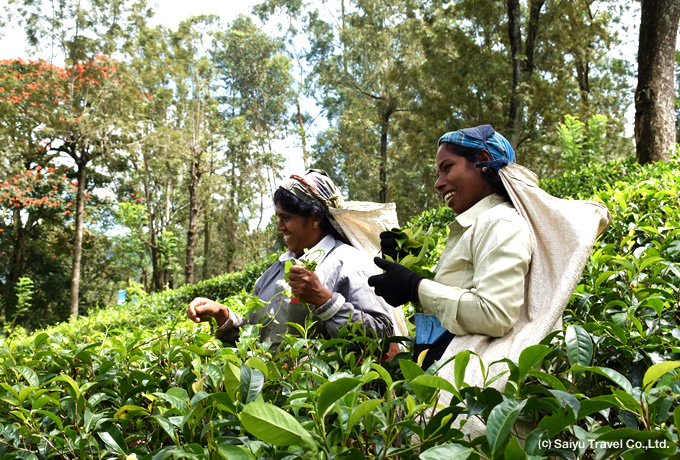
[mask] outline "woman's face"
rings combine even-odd
[[[438,179],[434,186],[444,199],[445,203],[457,214],[465,212],[479,201],[493,193],[492,187],[484,178],[480,168],[475,168],[475,162],[469,161],[463,156],[450,152],[442,143],[437,150],[436,161]],[[478,155],[478,161],[488,161],[490,157],[489,153],[483,150]]]
[[[290,213],[282,209],[277,202],[275,205],[275,214],[277,218],[277,229],[283,236],[289,251],[299,257],[304,254],[304,249],[309,249],[316,245],[323,238],[324,234],[320,227],[314,228],[315,216],[310,216],[306,217]]]

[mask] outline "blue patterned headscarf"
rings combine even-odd
[[[445,142],[455,144],[464,147],[483,149],[487,150],[492,156],[492,161],[488,162],[480,162],[475,165],[478,167],[487,166],[497,170],[511,162],[515,162],[515,154],[511,145],[505,137],[495,131],[491,125],[481,125],[476,127],[462,129],[444,134],[438,141],[438,146]]]

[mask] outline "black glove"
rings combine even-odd
[[[397,260],[397,258],[403,258],[409,254],[405,251],[398,249],[398,245],[396,240],[396,236],[394,232],[400,232],[401,230],[397,228],[394,228],[390,231],[384,231],[379,234],[380,239],[381,249],[383,256],[390,256],[393,260]]]
[[[375,256],[374,263],[386,272],[380,275],[375,275],[368,278],[368,284],[375,288],[376,294],[381,296],[391,305],[396,307],[410,301],[418,301],[418,286],[420,282],[424,277],[415,273],[402,265],[379,258]]]

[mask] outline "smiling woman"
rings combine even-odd
[[[387,271],[382,275],[371,277],[368,282],[392,305],[397,306],[409,301],[420,301],[425,314],[416,314],[416,346],[414,357],[418,357],[421,351],[429,350],[423,365],[428,366],[440,358],[455,335],[482,334],[493,337],[502,337],[517,323],[524,300],[524,285],[533,250],[529,226],[512,204],[498,174],[499,169],[514,160],[514,152],[507,140],[487,125],[466,129],[445,134],[440,140],[435,162],[438,174],[435,187],[449,207],[457,213],[456,219],[449,227],[449,238],[436,269],[434,280],[428,280],[397,264],[376,257],[375,263]],[[385,232],[381,237],[384,255],[394,246],[390,232]]]
[[[471,360],[465,370],[465,384],[503,389],[508,378],[509,362],[518,362],[521,353],[562,327],[562,314],[577,285],[596,239],[607,227],[610,217],[606,207],[597,202],[559,199],[540,189],[535,174],[514,162],[514,151],[505,138],[488,125],[448,132],[440,138],[436,158],[438,177],[435,187],[445,201],[458,214],[449,228],[448,240],[436,268],[433,280],[425,279],[400,265],[376,258],[375,263],[387,271],[383,274],[369,278],[369,283],[393,306],[409,301],[420,301],[424,314],[416,314],[416,341],[414,356],[422,359],[421,350],[428,350],[422,363],[447,381],[458,381],[459,353],[476,354],[480,359]],[[380,240],[384,255],[396,250],[395,235],[384,231]],[[473,437],[486,433],[486,427],[471,417],[463,430]],[[440,401],[445,408],[452,399],[452,393],[442,392]]]
[[[304,324],[310,314],[316,322],[312,334],[322,337],[337,337],[340,329],[351,321],[361,322],[372,336],[388,336],[392,334],[394,318],[389,305],[369,288],[366,279],[379,271],[368,255],[349,245],[340,227],[329,212],[329,208],[340,208],[343,201],[339,191],[323,170],[309,170],[303,175],[293,175],[276,190],[274,198],[277,220],[277,229],[283,236],[289,250],[256,281],[254,293],[264,304],[263,308],[245,318],[225,306],[206,298],[196,298],[190,304],[187,311],[189,318],[198,323],[214,317],[220,327],[216,334],[222,341],[232,343],[238,339],[239,329],[248,324],[261,324],[260,337],[263,342],[269,341],[276,350],[286,334],[296,334],[296,329],[286,323]],[[313,257],[317,264],[315,271],[297,265],[289,266],[291,261]],[[286,264],[290,268],[286,277]]]

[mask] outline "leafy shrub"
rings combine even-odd
[[[249,286],[273,259],[236,274],[102,310],[93,315],[30,336],[4,341],[0,347],[0,458],[281,458],[398,458],[403,459],[464,458],[666,458],[678,454],[680,433],[678,320],[680,233],[678,158],[668,163],[641,167],[625,159],[544,182],[543,186],[557,196],[597,199],[609,206],[613,222],[598,242],[564,316],[565,327],[522,353],[517,363],[508,363],[510,373],[503,393],[488,385],[473,388],[465,383],[465,368],[475,356],[465,351],[454,357],[454,381],[436,376],[436,367],[423,372],[407,350],[388,363],[379,359],[386,344],[365,336],[356,325],[331,341],[308,337],[309,324],[299,327],[299,337],[288,337],[276,354],[257,342],[257,327],[246,327],[235,347],[225,347],[213,338],[206,326],[185,321],[185,302],[198,295],[222,299]],[[431,210],[410,222],[407,227],[439,228],[444,235],[451,211]],[[470,441],[459,427],[462,420],[485,425],[485,435]],[[442,390],[452,395],[450,405],[441,404]]]

